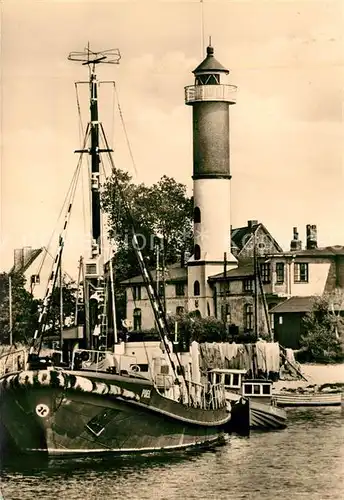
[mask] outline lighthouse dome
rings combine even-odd
[[[206,57],[193,72],[195,75],[208,74],[220,73],[229,74],[229,70],[227,69],[220,63],[217,60],[214,56],[214,49],[210,44],[207,48],[207,55]]]

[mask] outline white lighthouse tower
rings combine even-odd
[[[185,103],[193,107],[193,185],[194,207],[194,254],[188,262],[188,291],[189,311],[198,310],[201,316],[207,316],[214,315],[214,302],[213,291],[208,283],[208,276],[223,272],[225,262],[228,270],[237,266],[237,261],[231,253],[230,175],[229,106],[235,104],[236,92],[236,86],[221,83],[223,78],[230,72],[214,58],[214,50],[213,46],[208,46],[206,58],[201,63],[193,72],[195,76],[195,84],[185,88]]]

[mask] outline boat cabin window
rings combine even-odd
[[[246,384],[243,386],[244,394],[252,394],[253,392],[253,388],[252,384]]]
[[[243,385],[243,394],[249,395],[262,396],[270,396],[271,394],[271,385],[269,384],[249,384],[249,383]]]
[[[271,393],[271,385],[266,385],[268,384],[264,385],[263,384],[262,390],[263,388],[263,394],[266,395],[270,395]]]
[[[226,386],[235,387],[239,388],[241,383],[240,376],[239,374],[234,373],[228,373],[230,374],[225,374],[224,381],[224,383]]]

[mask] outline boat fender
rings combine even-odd
[[[137,373],[140,372],[140,366],[138,365],[131,365],[130,367],[130,371]]]

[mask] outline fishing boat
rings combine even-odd
[[[119,63],[120,55],[118,49],[95,53],[88,48],[83,52],[71,52],[68,59],[78,61],[89,68],[90,120],[86,130],[82,149],[76,151],[79,155],[78,167],[84,154],[91,156],[90,181],[91,219],[91,259],[82,260],[85,320],[83,327],[83,346],[73,352],[72,363],[56,366],[51,358],[42,355],[41,348],[48,322],[49,304],[61,270],[62,255],[73,204],[73,199],[68,205],[56,255],[33,340],[23,369],[8,370],[0,379],[1,442],[10,443],[14,451],[60,457],[160,452],[225,443],[224,427],[231,418],[227,408],[224,387],[220,384],[202,384],[197,376],[192,381],[186,378],[178,354],[172,352],[170,338],[172,337],[159,295],[138,243],[129,205],[116,179],[116,172],[110,148],[102,125],[98,117],[98,82],[95,69],[99,63]],[[135,252],[155,319],[166,361],[163,371],[163,384],[132,370],[121,370],[121,344],[117,339],[115,315],[114,294],[111,295],[114,345],[110,350],[106,340],[107,308],[98,306],[94,296],[102,297],[105,305],[109,286],[113,292],[112,256],[108,267],[104,261],[102,243],[100,189],[100,156],[106,154],[111,166],[117,193],[127,211]],[[110,265],[110,279],[104,274]]]
[[[325,384],[321,386],[311,385],[306,387],[292,388],[283,388],[279,391],[274,393],[274,397],[278,406],[281,407],[300,407],[337,406],[342,406],[344,398],[343,386],[340,388],[332,384]]]
[[[214,383],[219,383],[224,385],[226,393],[226,398],[228,403],[231,407],[232,420],[228,424],[232,430],[244,430],[248,428],[254,430],[265,430],[282,429],[286,427],[287,423],[287,415],[285,410],[277,407],[276,401],[272,394],[272,381],[265,379],[243,379],[248,371],[237,369],[212,369],[209,373],[210,380]]]

